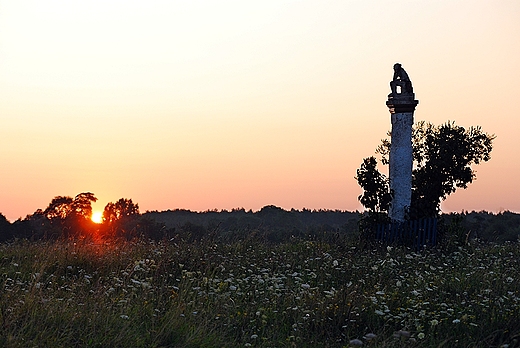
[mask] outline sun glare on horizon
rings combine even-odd
[[[95,223],[99,224],[102,223],[103,219],[102,220],[103,214],[103,213],[99,211],[96,211],[92,213],[91,220]]]

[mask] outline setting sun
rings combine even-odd
[[[103,219],[103,213],[99,211],[96,211],[92,213],[91,220],[95,223],[99,224],[102,223]]]

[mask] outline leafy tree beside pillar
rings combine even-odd
[[[450,121],[438,127],[430,123],[420,122],[414,125],[412,135],[413,158],[414,164],[412,174],[412,190],[411,203],[408,214],[408,218],[413,219],[436,216],[440,211],[440,203],[459,188],[465,189],[477,177],[472,165],[490,160],[493,141],[496,137],[485,132],[478,126],[465,128]],[[387,202],[390,192],[388,178],[378,171],[375,157],[364,158],[363,164],[357,171],[356,179],[364,192],[358,198],[368,211],[388,212],[388,205],[382,203]],[[388,165],[391,142],[385,138],[375,152],[381,155],[382,165]]]

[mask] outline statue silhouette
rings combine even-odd
[[[413,87],[408,75],[400,63],[396,63],[393,67],[394,71],[393,80],[390,82],[391,92],[390,96],[404,95],[408,95],[413,94]],[[400,87],[400,91],[397,90],[397,87]]]

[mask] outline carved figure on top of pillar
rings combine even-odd
[[[400,63],[396,63],[393,67],[394,71],[393,78],[390,84],[391,92],[388,96],[387,105],[391,114],[403,112],[413,112],[418,102],[415,98],[411,81],[406,71],[405,71]]]
[[[393,80],[390,82],[391,92],[388,96],[390,100],[392,98],[407,97],[414,97],[412,84],[410,80],[408,75],[400,63],[396,63],[393,67],[394,71]]]

